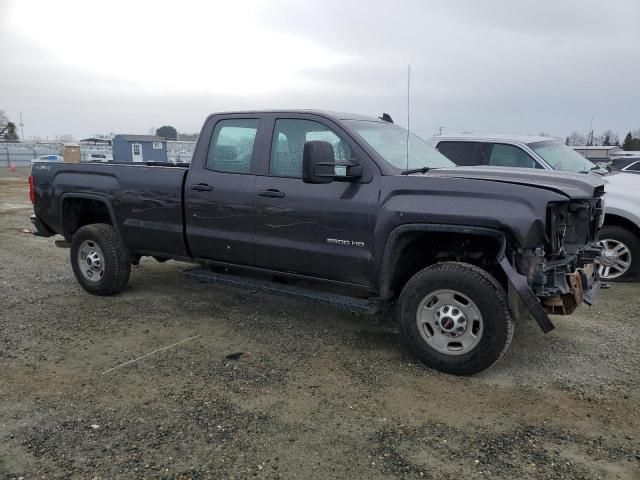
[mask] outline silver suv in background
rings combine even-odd
[[[600,276],[605,280],[628,281],[640,278],[640,176],[625,172],[613,172],[603,167],[594,164],[555,138],[535,136],[462,134],[454,136],[437,136],[430,139],[430,144],[455,163],[462,166],[480,166],[526,168],[565,171],[602,175],[606,179],[605,222],[599,236],[603,250],[600,269]]]

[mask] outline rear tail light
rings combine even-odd
[[[34,185],[34,179],[32,175],[31,174],[28,178],[29,188],[29,197],[31,202],[35,205],[36,201],[36,197]]]

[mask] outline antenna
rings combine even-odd
[[[409,169],[409,153],[410,131],[410,96],[411,74],[411,66],[409,63],[407,73],[407,127],[406,150],[406,168]]]

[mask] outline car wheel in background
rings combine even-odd
[[[601,279],[609,281],[630,281],[636,279],[640,273],[640,239],[632,232],[621,226],[615,225],[606,225],[600,230],[599,237],[599,243],[603,248],[603,253],[599,261],[599,271]]]

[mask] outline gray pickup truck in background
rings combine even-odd
[[[570,314],[582,301],[591,302],[599,284],[595,263],[601,251],[594,246],[603,220],[604,182],[598,177],[538,171],[457,167],[423,140],[388,121],[356,115],[316,111],[253,111],[215,114],[206,119],[190,164],[72,164],[34,163],[29,181],[37,236],[62,235],[70,245],[70,262],[78,282],[91,294],[108,295],[124,289],[132,266],[143,256],[188,261],[211,267],[241,271],[248,276],[272,276],[292,282],[303,281],[317,291],[344,292],[331,298],[362,300],[379,307],[396,304],[402,337],[412,353],[429,367],[453,374],[471,374],[490,367],[507,351],[514,331],[513,317],[533,316],[545,333],[554,328],[547,314]]]

